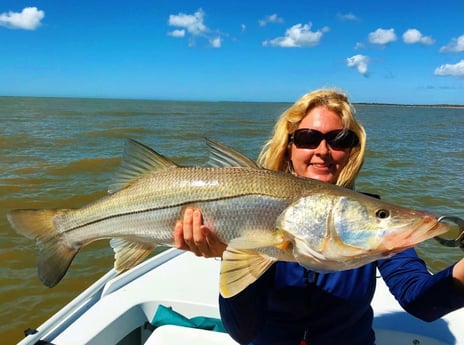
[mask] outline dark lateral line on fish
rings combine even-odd
[[[135,211],[117,214],[98,219],[66,230],[65,233],[79,229],[88,226],[95,224],[114,218],[122,217],[137,214],[142,214],[148,212],[156,211],[162,209],[170,209],[178,207],[183,207],[195,203],[208,202],[212,202],[222,200],[232,199],[240,197],[257,195],[266,196],[262,194],[255,194],[251,193],[249,194],[241,194],[233,196],[201,200],[203,199],[196,200],[193,202],[188,202],[176,204],[176,205],[161,207],[152,208],[138,211]],[[271,195],[267,197],[272,197]]]

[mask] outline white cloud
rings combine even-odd
[[[430,45],[434,43],[435,42],[432,37],[428,36],[424,36],[419,30],[415,29],[407,29],[403,34],[403,41],[408,44],[417,44],[417,43],[425,45]]]
[[[370,33],[369,33],[368,37],[369,41],[370,42],[375,44],[384,45],[397,40],[397,38],[393,28],[391,29],[382,29],[380,28],[375,31]]]
[[[364,49],[365,47],[364,43],[360,42],[357,42],[354,47],[355,50]]]
[[[175,26],[179,27],[184,28],[193,35],[199,35],[203,33],[208,31],[208,28],[204,25],[203,21],[204,17],[204,10],[200,9],[192,15],[181,13],[177,15],[170,15],[168,22],[170,26]]]
[[[366,76],[368,71],[368,67],[369,57],[362,55],[358,54],[346,59],[347,66],[352,68],[356,68],[359,73],[365,76]]]
[[[457,38],[453,38],[451,42],[446,45],[442,47],[441,47],[439,51],[443,53],[456,52],[463,52],[464,50],[464,35],[462,35]]]
[[[456,64],[452,65],[453,64],[446,64],[442,65],[435,69],[434,74],[440,76],[449,76],[460,77],[464,77],[464,60],[462,60]]]
[[[220,48],[222,44],[222,41],[220,37],[217,37],[210,40],[211,47],[212,46],[214,48]]]
[[[345,13],[347,14],[338,13],[337,16],[338,19],[342,21],[359,21],[359,18],[355,15],[352,13]]]
[[[45,12],[34,7],[26,7],[20,12],[16,12],[0,13],[0,25],[12,29],[36,30],[41,24],[41,20],[45,17]]]
[[[193,14],[180,13],[176,15],[170,15],[168,21],[169,26],[179,27],[181,29],[176,29],[168,33],[169,36],[180,38],[186,37],[188,34],[189,40],[189,46],[194,46],[197,39],[199,38],[206,39],[211,47],[216,48],[220,48],[222,44],[222,38],[213,33],[204,23],[205,13],[201,8]]]
[[[176,37],[178,38],[185,37],[185,31],[184,29],[180,30],[176,29],[177,30],[174,30],[168,33],[169,36]]]
[[[311,29],[312,23],[303,25],[301,24],[297,24],[286,30],[284,37],[278,37],[271,40],[267,40],[262,43],[263,46],[284,47],[308,47],[316,45],[319,43],[324,33],[329,31],[329,27],[325,27],[320,30],[313,32]]]
[[[259,25],[261,26],[265,26],[269,23],[282,23],[284,22],[283,18],[279,17],[277,14],[273,14],[271,15],[270,15],[261,20],[259,20]]]

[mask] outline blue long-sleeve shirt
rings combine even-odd
[[[221,317],[225,327],[232,337],[241,344],[268,345],[297,345],[305,337],[310,344],[337,344],[364,345],[375,344],[375,335],[372,329],[373,311],[370,305],[375,290],[377,266],[390,290],[405,310],[423,320],[432,321],[452,311],[464,307],[464,297],[453,284],[452,267],[431,276],[424,263],[411,248],[389,259],[380,260],[357,269],[323,274],[306,270],[297,263],[278,262],[253,284],[237,295],[231,298],[219,298]]]

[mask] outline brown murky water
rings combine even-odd
[[[0,97],[0,220],[0,336],[2,343],[11,344],[23,339],[23,329],[37,327],[112,267],[112,251],[106,241],[92,244],[81,251],[72,264],[70,270],[59,285],[49,290],[39,282],[36,271],[37,251],[33,242],[18,235],[9,227],[5,215],[7,210],[17,208],[57,208],[78,207],[103,195],[121,156],[124,138],[132,137],[145,143],[181,164],[204,164],[208,158],[201,138],[207,136],[231,146],[255,159],[270,132],[275,120],[288,105],[283,103],[191,102],[173,102],[118,100],[63,99]],[[464,109],[358,105],[358,115],[368,131],[368,150],[366,162],[358,181],[357,190],[381,194],[384,199],[406,206],[430,210],[438,214],[451,214],[463,217],[464,155]],[[441,269],[464,255],[461,251],[441,247],[433,241],[428,241],[417,249],[433,270]]]

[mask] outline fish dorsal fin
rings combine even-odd
[[[109,194],[114,193],[126,187],[141,176],[154,171],[170,168],[177,167],[175,163],[147,146],[133,139],[128,139],[126,142],[122,159],[120,165],[116,171],[111,184],[108,188]]]
[[[156,245],[150,245],[134,242],[126,241],[128,240],[117,238],[119,239],[112,239],[110,242],[115,254],[114,256],[115,260],[114,265],[116,272],[120,273],[125,271],[135,266],[139,263],[143,261],[147,256],[151,254]]]
[[[244,290],[248,286],[256,281],[263,273],[269,269],[276,259],[260,254],[256,251],[244,250],[238,250],[228,247],[223,254],[223,259],[221,263],[220,278],[220,292],[223,297],[226,298],[232,297]]]
[[[259,168],[257,164],[252,160],[241,153],[223,144],[219,143],[205,137],[205,140],[209,150],[209,158],[208,165],[216,167],[242,167]]]

